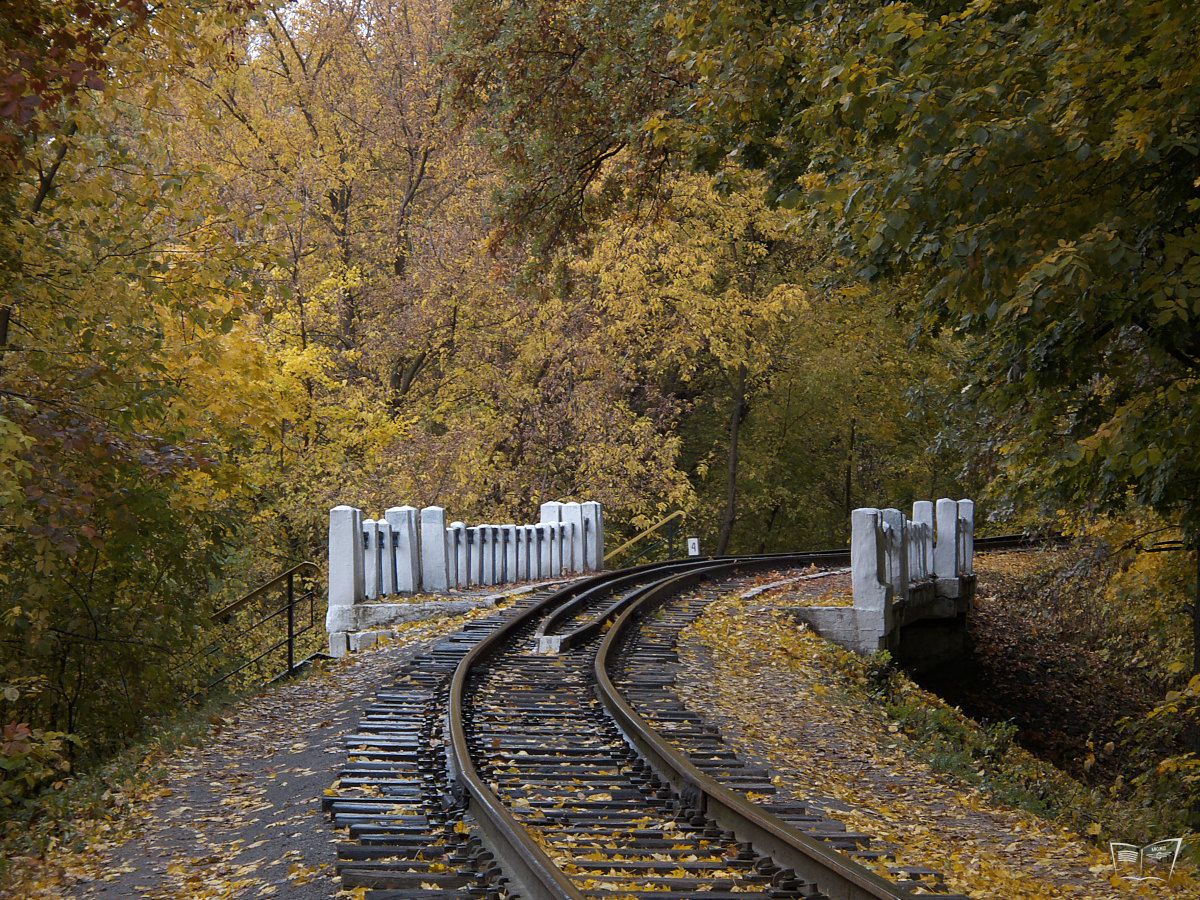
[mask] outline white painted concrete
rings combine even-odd
[[[421,533],[421,567],[422,587],[425,592],[432,593],[445,592],[448,588],[448,564],[446,540],[446,525],[445,512],[442,507],[433,506],[423,508],[420,513]]]

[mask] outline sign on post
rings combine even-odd
[[[689,537],[687,540],[687,546],[688,556],[697,557],[701,555],[699,537]]]

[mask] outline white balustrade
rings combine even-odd
[[[538,523],[470,526],[458,521],[448,524],[442,507],[391,506],[380,519],[366,519],[360,509],[341,505],[330,510],[329,541],[329,600],[331,607],[348,606],[397,594],[436,593],[478,586],[507,584],[598,571],[603,567],[604,541],[602,505],[596,502],[547,502],[540,506]]]
[[[912,521],[897,509],[862,508],[853,512],[851,551],[855,606],[874,606],[878,601],[878,582],[886,585],[892,600],[908,600],[916,589],[936,583],[938,595],[959,598],[963,579],[973,575],[973,547],[974,505],[972,501],[941,498],[936,503],[921,501],[914,503]]]

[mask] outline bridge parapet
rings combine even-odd
[[[470,526],[458,521],[447,524],[444,508],[401,506],[389,508],[380,519],[365,518],[361,509],[342,505],[329,510],[329,563],[327,628],[332,652],[338,655],[353,647],[352,635],[365,630],[427,617],[426,605],[454,614],[473,607],[478,600],[438,600],[430,604],[377,602],[385,597],[423,593],[436,594],[579,574],[603,569],[604,525],[600,502],[543,502],[538,523]]]
[[[898,509],[859,508],[852,512],[851,561],[853,607],[807,607],[796,610],[797,615],[825,636],[860,654],[897,649],[902,629],[916,622],[957,621],[964,615],[974,591],[973,547],[974,501],[942,498],[935,505],[928,500],[914,503],[911,519]]]

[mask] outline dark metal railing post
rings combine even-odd
[[[675,547],[678,525],[678,521],[672,521],[669,525],[667,532],[668,542],[668,559],[672,559],[676,557]]]
[[[295,630],[294,587],[294,572],[289,572],[287,579],[287,670],[289,674],[294,670]]]

